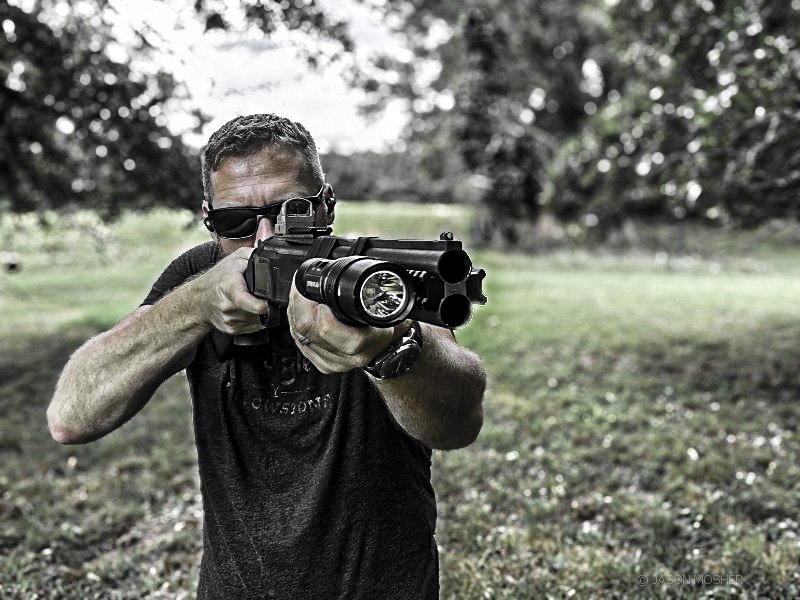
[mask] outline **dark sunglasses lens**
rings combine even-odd
[[[258,216],[267,218],[274,228],[280,207],[256,211],[248,209],[224,209],[213,214],[212,219],[217,234],[224,238],[234,239],[239,238],[246,238],[255,235],[258,228]]]
[[[245,238],[254,235],[257,228],[257,215],[250,211],[233,209],[222,211],[213,215],[213,221],[216,232],[222,237],[231,238]]]

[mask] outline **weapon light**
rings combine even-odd
[[[299,292],[311,300],[327,304],[339,321],[351,324],[362,324],[377,327],[391,327],[405,320],[414,305],[415,296],[412,279],[404,268],[394,263],[362,256],[349,256],[335,260],[315,258],[305,261],[298,269],[295,275],[295,283]]]

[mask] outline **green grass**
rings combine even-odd
[[[439,496],[442,599],[515,598],[795,598],[800,592],[800,409],[800,301],[800,253],[796,240],[784,235],[762,246],[749,234],[725,238],[691,238],[693,245],[624,253],[559,251],[539,256],[469,251],[475,263],[489,272],[484,288],[490,300],[457,337],[484,358],[489,374],[484,430],[470,449],[435,454],[434,481]],[[0,388],[4,409],[0,425],[0,598],[183,598],[192,596],[199,561],[201,513],[188,396],[180,375],[166,383],[142,413],[114,434],[87,446],[61,447],[49,439],[43,414],[61,367],[73,349],[135,308],[162,267],[185,246],[207,239],[186,214],[162,212],[126,218],[105,234],[113,242],[106,256],[96,253],[86,235],[43,233],[31,225],[29,242],[13,241],[25,260],[21,273],[0,276]],[[471,211],[403,205],[383,207],[344,202],[339,209],[336,233],[431,238],[446,229],[465,239]]]
[[[800,359],[800,283],[796,279],[799,263],[761,274],[732,270],[710,276],[706,264],[684,271],[666,271],[656,262],[580,258],[480,255],[491,276],[486,282],[491,303],[478,312],[463,340],[485,357],[491,378],[486,427],[469,452],[440,455],[436,471],[443,521],[443,577],[450,597],[492,598],[567,597],[573,589],[577,597],[700,597],[713,591],[716,597],[796,597],[800,584],[798,453],[797,366]],[[721,574],[739,575],[743,584],[734,586],[636,585],[640,575],[655,581],[677,574],[687,577]]]

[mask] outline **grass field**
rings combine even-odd
[[[618,254],[572,250],[533,256],[470,251],[476,264],[486,268],[489,302],[457,336],[484,358],[490,377],[483,432],[468,450],[435,454],[434,480],[439,498],[442,599],[517,598],[796,598],[800,593],[800,247],[788,239],[753,246],[747,238],[700,238],[690,252],[674,248]],[[199,562],[201,511],[187,391],[180,375],[167,382],[140,415],[118,431],[91,445],[64,448],[49,440],[44,413],[61,366],[76,347],[135,308],[162,267],[183,248],[207,238],[186,213],[161,212],[127,217],[108,231],[76,225],[71,231],[27,221],[15,224],[24,234],[11,241],[24,259],[22,272],[0,276],[0,599],[191,598]],[[341,203],[336,233],[431,238],[449,228],[462,237],[469,227],[470,211],[455,208]]]

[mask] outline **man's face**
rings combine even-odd
[[[213,208],[246,207],[262,207],[280,203],[288,198],[312,196],[320,190],[311,188],[300,182],[300,175],[303,164],[302,155],[296,151],[285,149],[267,148],[245,157],[229,157],[222,160],[218,169],[211,174],[211,184],[213,191]],[[274,234],[272,225],[267,218],[261,218],[259,223],[257,232],[249,238],[232,240],[219,238],[225,256],[242,247],[253,247]],[[318,226],[326,226],[326,208],[322,203],[317,207],[316,220]],[[208,205],[204,200],[203,213],[207,217]]]

